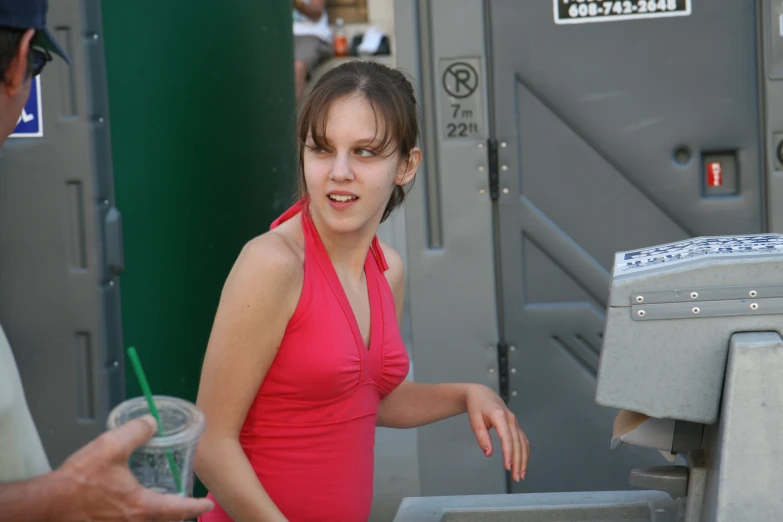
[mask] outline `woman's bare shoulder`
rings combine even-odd
[[[276,228],[254,238],[245,244],[235,263],[227,285],[233,281],[242,285],[259,285],[279,287],[281,283],[286,287],[292,287],[301,286],[304,270],[304,240],[298,215]]]
[[[273,229],[251,240],[245,247],[257,255],[262,255],[273,253],[277,255],[288,257],[293,255],[302,265],[304,262],[304,235],[302,229],[301,215],[297,215]]]

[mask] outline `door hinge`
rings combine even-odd
[[[499,395],[506,404],[509,400],[509,391],[510,387],[509,380],[509,364],[508,360],[509,344],[502,342],[497,343],[498,365],[499,387]]]
[[[488,171],[489,191],[490,197],[492,201],[497,201],[499,197],[499,169],[498,165],[499,161],[498,156],[498,144],[497,140],[487,139],[488,157],[488,162],[489,166]]]

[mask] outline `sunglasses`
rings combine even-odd
[[[32,78],[40,75],[46,64],[53,59],[50,53],[46,49],[32,48],[29,55],[32,67]]]

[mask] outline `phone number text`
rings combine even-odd
[[[591,0],[563,0],[565,4],[561,4],[561,16],[566,15],[571,18],[577,18],[603,16],[618,15],[656,13],[669,12],[683,10],[684,6],[680,6],[678,0],[635,0],[613,1]]]

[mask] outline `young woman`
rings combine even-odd
[[[205,358],[197,403],[206,416],[207,429],[199,445],[195,470],[216,502],[216,509],[201,517],[202,522],[251,521],[311,521],[366,522],[371,508],[375,427],[413,428],[466,412],[482,452],[489,456],[494,451],[488,429],[495,428],[501,440],[505,466],[516,480],[524,478],[530,445],[515,418],[495,392],[479,384],[420,384],[405,380],[409,363],[399,328],[403,299],[404,276],[401,256],[375,238],[378,227],[405,198],[404,188],[412,182],[421,160],[416,103],[412,86],[400,72],[372,62],[354,61],[325,73],[303,105],[298,123],[300,200],[272,224],[271,230],[246,244],[225,284]]]

